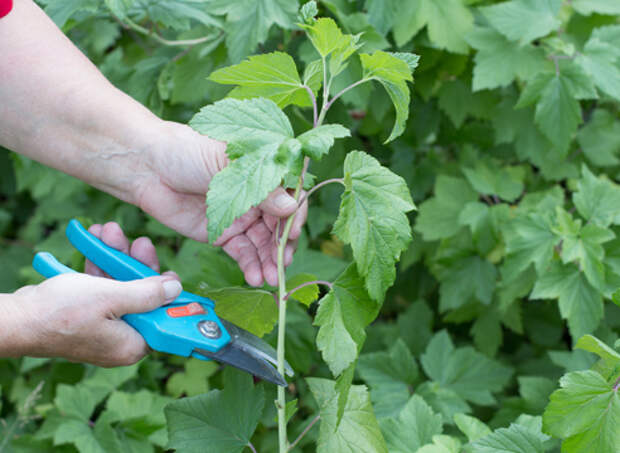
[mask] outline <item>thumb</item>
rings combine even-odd
[[[131,313],[141,313],[151,311],[165,304],[173,301],[180,293],[182,289],[181,283],[173,277],[169,276],[159,276],[125,282],[112,282],[115,284],[110,286],[106,296],[109,309],[118,317]]]
[[[298,206],[296,200],[281,187],[279,187],[272,191],[268,196],[259,206],[265,213],[278,217],[288,217],[294,213]]]

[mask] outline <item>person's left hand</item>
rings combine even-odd
[[[162,223],[182,234],[196,240],[205,242],[207,238],[205,195],[211,178],[228,164],[225,144],[202,135],[182,124],[166,122],[163,138],[158,141],[145,160],[146,170],[136,173],[135,202],[139,207]],[[273,191],[258,207],[252,208],[229,227],[215,243],[238,262],[247,282],[253,286],[261,286],[264,281],[273,286],[277,285],[277,248],[276,233],[278,220],[284,220],[297,211],[285,251],[285,266],[291,263],[297,240],[307,217],[307,202],[300,207],[292,196],[280,187]]]

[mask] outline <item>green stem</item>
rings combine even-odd
[[[283,376],[285,375],[284,362],[285,364],[285,346],[287,294],[286,287],[284,259],[284,252],[296,213],[295,211],[287,220],[282,235],[279,239],[277,258],[278,284],[279,317],[278,326],[277,355],[278,368],[279,373]],[[285,453],[289,450],[286,427],[287,423],[285,410],[286,406],[285,388],[278,385],[277,393],[278,430],[279,446],[279,453]],[[299,200],[306,170],[308,166],[309,160],[306,156],[304,163],[304,168],[298,182],[294,195],[295,199]]]
[[[183,40],[168,40],[134,22],[126,16],[123,22],[119,17],[119,21],[125,28],[130,28],[136,31],[152,38],[161,44],[168,46],[191,46],[218,39],[224,35],[221,32],[216,35],[208,35],[200,38]]]
[[[320,415],[317,415],[309,424],[298,437],[294,442],[290,445],[289,450],[292,450],[299,442],[320,419]]]

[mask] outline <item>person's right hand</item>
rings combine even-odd
[[[59,275],[35,286],[24,287],[14,294],[15,308],[18,314],[14,318],[21,320],[22,327],[20,331],[25,345],[24,355],[39,357],[63,357],[73,361],[86,362],[105,367],[129,365],[135,363],[148,353],[148,348],[142,336],[120,317],[125,314],[150,311],[174,300],[182,290],[181,285],[174,274],[165,275],[128,282],[121,282],[106,278],[76,273]],[[154,245],[146,238],[137,239],[131,246],[116,223],[109,223],[103,226],[93,225],[89,230],[109,245],[130,254],[151,267],[158,268]],[[87,272],[102,275],[101,271],[91,264],[87,265]]]

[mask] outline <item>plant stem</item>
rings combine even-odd
[[[309,431],[320,418],[320,415],[317,415],[302,432],[297,438],[290,446],[289,451],[293,449],[296,445]]]
[[[334,97],[325,104],[323,109],[326,113],[327,111],[335,101],[345,93],[354,88],[370,80],[372,80],[372,78],[366,78],[358,81],[348,86],[335,95]]]
[[[287,220],[282,235],[279,240],[277,254],[278,288],[279,318],[278,325],[277,355],[278,371],[283,377],[285,374],[284,364],[285,362],[285,344],[286,322],[286,287],[284,261],[284,252],[288,238],[296,213],[295,211]],[[278,385],[277,392],[278,431],[279,445],[279,453],[286,453],[288,450],[288,442],[286,428],[287,423],[285,410],[286,406],[285,388]],[[306,157],[304,160],[304,166],[297,185],[294,195],[295,199],[299,200],[305,174],[310,160]]]
[[[305,88],[309,95],[312,102],[313,110],[313,128],[317,128],[318,116],[318,112],[316,96],[314,94],[312,90],[309,86],[305,85],[303,87]]]
[[[248,442],[247,447],[249,447],[251,449],[253,453],[257,453],[257,451],[251,442]]]
[[[297,211],[287,219],[282,235],[279,239],[277,253],[278,291],[279,317],[278,322],[277,352],[278,372],[284,376],[285,350],[286,318],[287,293],[286,288],[284,262],[284,252],[292,225]],[[309,87],[306,87],[313,100],[314,113],[313,118],[313,127],[317,128],[322,124],[327,112],[335,100],[347,91],[373,78],[363,79],[342,90],[330,101],[328,97],[332,79],[328,80],[325,57],[323,60],[323,96],[320,114],[316,117],[317,105],[316,98]],[[285,410],[286,406],[285,387],[277,386],[277,400],[279,453],[287,453],[289,448],[286,429],[287,423]],[[327,184],[337,182],[344,184],[344,179],[332,179],[324,181],[314,187],[300,200],[300,196],[304,183],[304,178],[309,165],[309,158],[305,157],[302,171],[294,195],[300,207],[314,191]],[[318,415],[302,435],[303,436],[319,418]],[[316,283],[321,283],[332,287],[331,282],[317,281]],[[298,442],[300,438],[293,442],[293,446]]]
[[[299,202],[299,206],[301,206],[309,197],[312,194],[317,190],[326,185],[333,183],[339,183],[343,185],[344,185],[344,179],[342,178],[334,178],[323,181],[310,189],[300,200]]]
[[[161,44],[168,46],[192,46],[220,38],[223,34],[221,31],[217,36],[209,35],[200,38],[183,40],[169,40],[137,24],[127,17],[125,17],[124,22],[117,17],[118,21],[126,28],[129,28],[152,38]]]
[[[321,280],[313,280],[299,285],[288,292],[286,294],[284,297],[287,301],[289,297],[290,298],[293,293],[305,287],[312,285],[323,285],[328,286],[331,290],[333,286],[332,282]]]

